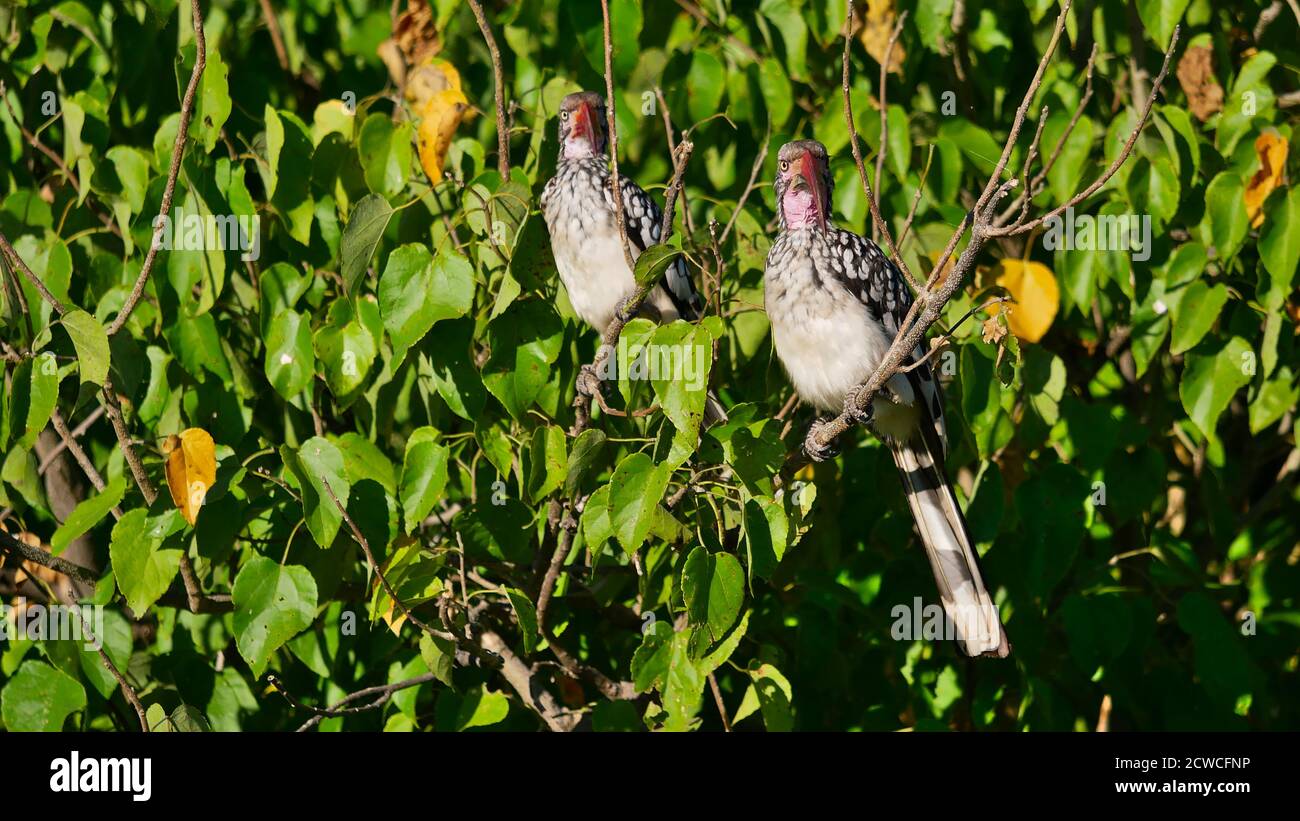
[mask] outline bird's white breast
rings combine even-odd
[[[631,294],[635,287],[634,277],[626,262],[613,215],[599,186],[599,178],[590,173],[569,173],[555,179],[555,189],[549,192],[543,202],[543,211],[551,236],[556,266],[575,312],[582,320],[599,329],[604,329],[612,319],[621,301]]]
[[[871,317],[865,305],[839,283],[824,277],[819,281],[813,274],[811,256],[797,252],[770,260],[765,285],[765,302],[777,354],[800,397],[820,410],[839,414],[848,391],[867,380],[882,360],[892,342],[882,325]],[[890,379],[889,387],[895,396],[876,400],[874,427],[882,434],[907,439],[916,422],[912,389],[902,375]],[[774,248],[774,258],[781,250]]]

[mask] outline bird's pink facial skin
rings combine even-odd
[[[592,113],[589,106],[585,103],[581,103],[573,111],[571,115],[573,122],[565,141],[564,152],[566,159],[580,159],[596,155],[594,128],[592,122]]]
[[[782,205],[787,223],[790,227],[818,227],[825,230],[824,196],[822,178],[811,155],[805,152],[800,159],[794,162],[790,171],[790,183],[786,188],[782,201]]]
[[[817,224],[819,219],[819,210],[814,201],[812,191],[805,189],[796,190],[792,187],[786,190],[783,200],[783,206],[787,223],[791,227],[810,227]]]

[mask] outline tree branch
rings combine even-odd
[[[850,89],[850,51],[853,11],[854,5],[853,0],[848,0],[844,30],[844,46],[842,58],[842,89],[846,124],[850,138],[850,146],[872,217],[875,230],[885,239],[895,262],[915,289],[920,285],[899,252],[891,231],[881,215],[878,199],[868,178],[853,117]],[[890,50],[906,18],[906,12],[900,15],[890,42]],[[887,141],[887,127],[882,129],[880,152]],[[883,96],[882,89],[882,120],[885,119]],[[879,187],[879,176],[876,181]]]
[[[488,47],[493,68],[495,105],[498,137],[498,169],[503,181],[508,181],[510,177],[509,134],[505,102],[504,79],[501,57],[496,41],[486,18],[480,0],[468,0],[469,4]]]
[[[25,560],[56,571],[93,588],[99,581],[99,576],[89,569],[53,555],[39,548],[29,545],[13,536],[4,530],[0,530],[0,548]]]
[[[164,225],[162,218],[169,214],[181,165],[197,89],[206,64],[206,46],[202,14],[198,0],[192,0],[192,19],[196,41],[196,53],[195,64],[182,101],[177,133],[174,144],[167,178],[158,215],[154,222],[150,245],[138,276],[121,309],[106,329],[107,335],[112,337],[125,325],[142,296],[146,284],[156,261]]]

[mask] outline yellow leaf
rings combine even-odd
[[[996,283],[1007,290],[1015,303],[1015,307],[1007,312],[1008,325],[1012,333],[1021,340],[1032,343],[1038,342],[1052,325],[1059,306],[1059,288],[1053,272],[1044,264],[1004,258],[998,265]]]
[[[1253,175],[1246,188],[1244,196],[1247,214],[1252,227],[1259,227],[1264,221],[1263,204],[1269,195],[1281,182],[1288,152],[1288,144],[1286,139],[1274,133],[1266,132],[1260,134],[1254,145],[1261,164],[1260,170]]]
[[[864,17],[861,21],[862,27],[858,35],[866,50],[877,63],[883,62],[889,41],[897,21],[897,14],[893,0],[868,0]],[[888,71],[900,74],[906,54],[900,38],[895,44],[891,53]],[[856,18],[861,13],[855,13]]]
[[[177,436],[169,436],[163,446],[163,452],[167,455],[166,468],[167,483],[174,502],[188,523],[194,525],[207,493],[215,481],[216,459],[213,439],[207,432],[199,428],[189,428]]]
[[[442,180],[443,167],[446,155],[457,128],[470,110],[469,101],[461,90],[460,77],[454,66],[443,60],[432,60],[413,71],[409,79],[406,92],[408,99],[415,102],[420,121],[418,132],[418,150],[422,166],[431,183],[435,185]]]

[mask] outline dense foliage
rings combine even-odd
[[[536,200],[555,166],[557,103],[570,90],[605,90],[601,5],[595,2],[484,2],[505,77],[511,176],[499,173],[492,58],[468,3],[440,0],[387,47],[400,6],[364,0],[287,0],[267,5],[245,0],[201,0],[207,49],[173,204],[187,214],[260,219],[259,251],[163,248],[125,325],[109,334],[146,262],[197,47],[186,0],[18,0],[0,5],[0,230],[62,310],[4,259],[0,528],[91,570],[98,585],[78,585],[7,550],[0,585],[8,604],[77,596],[105,606],[103,644],[156,728],[292,729],[361,688],[422,681],[349,703],[377,708],[319,721],[320,729],[530,729],[575,720],[595,729],[720,728],[719,702],[735,729],[1293,729],[1300,725],[1300,506],[1295,435],[1300,189],[1295,186],[1296,21],[1284,4],[1234,0],[1079,0],[1006,174],[1018,174],[1042,108],[1049,108],[1034,174],[1068,131],[1033,209],[1060,206],[1110,164],[1133,129],[1176,23],[1184,24],[1165,86],[1128,162],[1073,215],[1145,215],[1151,232],[1146,254],[1101,247],[1074,228],[1070,248],[1040,232],[986,245],[978,272],[946,310],[952,341],[935,359],[946,388],[953,475],[1015,650],[1007,661],[962,659],[952,642],[898,634],[897,606],[936,600],[889,453],[860,429],[845,437],[843,456],[776,478],[808,427],[773,354],[762,304],[762,264],[774,230],[775,149],[792,137],[815,136],[831,151],[836,221],[871,233],[839,91],[845,8],[839,0],[612,0],[611,35],[622,170],[661,197],[683,129],[694,144],[673,238],[710,301],[699,325],[629,322],[622,339],[704,349],[730,422],[699,433],[703,386],[619,376],[608,403],[643,415],[595,414],[591,429],[573,438],[575,382],[600,336],[576,321],[558,280]],[[850,56],[852,107],[872,178],[881,134],[879,65],[899,11],[910,12],[890,62],[880,206],[896,237],[917,205],[901,251],[912,269],[927,274],[991,171],[1058,12],[1052,0],[878,0],[859,13]],[[99,656],[74,642],[13,637],[0,644],[0,727],[138,729],[131,705]],[[394,84],[393,61],[434,57],[470,105],[449,115]],[[572,545],[549,602],[539,601],[556,544]],[[59,441],[87,418],[79,439],[101,490]],[[957,319],[992,296],[1009,293],[1019,301]],[[402,603],[395,604],[365,553],[369,549]],[[125,451],[138,454],[149,491],[133,475]],[[115,403],[123,410],[126,446],[111,424]],[[187,599],[183,569],[203,594]]]

